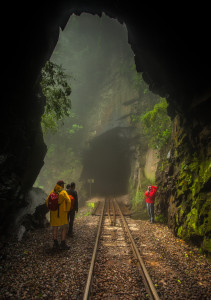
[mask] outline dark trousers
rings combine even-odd
[[[73,225],[75,217],[75,209],[71,210],[68,214],[69,226],[68,234],[72,234],[73,232]]]
[[[151,222],[154,222],[154,203],[146,203],[147,207],[147,209],[150,219]]]

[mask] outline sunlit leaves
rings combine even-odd
[[[161,98],[161,101],[157,104],[155,104],[154,109],[140,116],[139,119],[140,120],[145,133],[149,141],[149,145],[153,148],[156,149],[160,149],[166,144],[169,139],[171,135],[172,127],[172,123],[170,118],[167,114],[167,108],[168,104],[164,98]]]
[[[51,131],[51,133],[56,133],[58,129],[58,123],[56,121],[56,117],[54,113],[53,112],[51,113],[44,113],[42,116],[41,122],[43,133],[45,134],[49,131]]]
[[[83,128],[83,126],[82,125],[74,124],[73,124],[71,129],[68,130],[69,135],[70,134],[73,134],[79,130]]]
[[[45,111],[42,117],[42,128],[44,133],[50,131],[53,133],[57,131],[58,127],[57,123],[62,120],[66,117],[70,115],[71,109],[71,99],[70,101],[71,88],[68,83],[69,76],[65,75],[63,68],[52,62],[48,61],[47,62],[41,73],[42,77],[41,85],[43,93],[46,98],[46,102]]]

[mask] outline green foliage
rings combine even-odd
[[[42,130],[45,135],[49,130],[52,133],[56,133],[58,130],[58,123],[56,121],[56,117],[54,113],[53,112],[51,113],[45,113],[42,115],[41,124]]]
[[[163,215],[161,214],[157,215],[159,216],[155,215],[155,221],[160,223],[167,224],[168,222],[167,218]]]
[[[155,104],[154,109],[147,112],[139,117],[139,119],[141,122],[144,132],[148,139],[150,148],[161,150],[160,149],[166,144],[169,139],[171,135],[172,127],[172,123],[170,118],[167,114],[167,107],[168,105],[166,99],[162,98],[161,97],[161,101],[157,104]]]
[[[82,125],[74,124],[73,124],[71,129],[68,130],[69,135],[70,134],[73,134],[77,132],[79,130],[83,128],[83,126]]]
[[[132,205],[132,208],[135,210],[141,205],[144,203],[145,203],[145,197],[144,192],[143,190],[139,190],[134,196],[131,201]]]
[[[86,205],[89,205],[87,206],[93,209],[95,207],[96,203],[94,202],[90,202]]]
[[[70,116],[71,108],[71,99],[70,101],[71,88],[68,83],[69,76],[66,75],[62,67],[50,61],[47,61],[41,73],[42,77],[41,85],[43,93],[46,98],[46,102],[45,111],[42,117],[42,121],[41,123],[44,134],[50,131],[54,134],[58,129],[58,121],[62,121],[65,117]]]

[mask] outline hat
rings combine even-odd
[[[57,183],[58,185],[62,185],[66,183],[62,180],[59,180]]]

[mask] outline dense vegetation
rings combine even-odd
[[[172,122],[167,113],[168,104],[166,100],[151,93],[148,86],[144,81],[141,74],[135,72],[133,78],[133,84],[137,89],[139,96],[138,102],[135,103],[134,112],[131,116],[131,124],[135,129],[139,138],[138,147],[137,149],[139,158],[139,164],[138,175],[135,182],[133,176],[130,180],[129,188],[132,201],[132,208],[136,215],[143,218],[147,217],[144,192],[145,192],[148,185],[152,184],[156,184],[155,179],[155,175],[149,178],[144,170],[146,153],[149,149],[153,149],[157,160],[158,156],[161,161],[164,159],[162,154],[170,139],[172,131]]]
[[[65,117],[70,116],[71,112],[71,99],[70,101],[71,88],[67,81],[68,76],[65,74],[64,69],[60,66],[48,60],[41,72],[42,76],[41,86],[43,93],[46,98],[46,102],[45,111],[42,117],[42,122],[41,122],[43,133],[45,134],[49,131],[55,133],[58,129],[58,122],[63,120]]]
[[[141,114],[140,120],[144,130],[145,135],[146,135],[149,141],[149,147],[160,150],[166,145],[171,135],[172,129],[172,123],[170,118],[167,114],[167,107],[168,105],[166,99],[162,98],[158,104],[155,104],[154,109],[149,111],[142,115]]]

